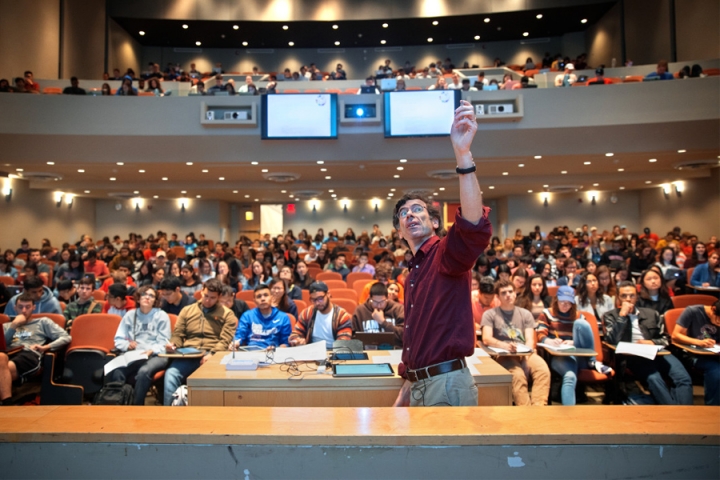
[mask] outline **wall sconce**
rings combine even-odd
[[[56,207],[60,207],[62,203],[63,193],[61,192],[55,192],[54,195],[54,200],[56,204]]]
[[[592,205],[596,205],[597,194],[593,192],[591,195],[591,203]]]
[[[675,190],[677,197],[682,197],[682,194],[684,190],[684,182],[680,181],[674,183]]]
[[[544,206],[547,207],[549,203],[549,198],[550,194],[548,192],[544,192],[540,194]]]
[[[68,206],[68,208],[72,208],[72,207],[74,200],[74,195],[70,194],[65,194],[65,199],[66,203]]]
[[[133,204],[136,212],[139,212],[141,208],[142,200],[141,198],[134,198],[132,201]]]
[[[188,200],[185,198],[181,198],[179,201],[181,212],[185,212],[186,210]]]
[[[341,202],[343,209],[344,212],[346,212],[348,211],[349,201],[350,200],[344,199]]]
[[[2,189],[2,194],[8,202],[11,200],[12,193],[12,189],[9,184],[5,184],[5,185]]]
[[[661,185],[664,195],[666,199],[670,197],[669,196],[671,192],[671,185],[669,184],[664,184],[662,185]]]
[[[372,199],[371,202],[374,208],[374,211],[377,212],[379,211],[380,200],[375,198],[376,199]]]
[[[245,214],[245,220],[248,221],[253,221],[254,219],[254,213],[251,211],[246,211]]]
[[[309,202],[310,207],[312,212],[317,212],[319,204],[318,200],[316,199],[314,199]]]

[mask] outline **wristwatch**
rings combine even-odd
[[[457,173],[461,175],[468,174],[472,173],[476,171],[476,166],[474,162],[471,167],[465,168],[456,167],[456,173]]]

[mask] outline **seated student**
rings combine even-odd
[[[97,258],[97,253],[94,249],[87,252],[87,259],[84,263],[84,271],[87,273],[92,273],[95,275],[95,279],[99,281],[103,281],[110,277],[110,273],[105,263]]]
[[[23,282],[24,289],[23,293],[27,293],[31,295],[34,305],[34,309],[33,313],[52,313],[61,314],[63,313],[58,300],[54,296],[51,290],[45,286],[43,280],[36,276],[27,276]],[[16,300],[23,294],[17,294],[10,299],[5,309],[5,313],[8,317],[12,318],[17,315],[15,308]]]
[[[708,258],[707,263],[701,264],[695,267],[689,283],[694,287],[707,287],[711,286],[720,287],[720,269],[719,265],[720,255],[716,250]]]
[[[699,305],[687,307],[679,317],[672,334],[673,342],[705,348],[715,347],[720,341],[720,301],[716,301],[714,305],[710,306]],[[691,359],[695,367],[704,372],[704,397],[706,405],[720,406],[720,360],[717,356],[693,355]]]
[[[145,352],[149,358],[145,360],[138,360],[125,367],[118,368],[109,373],[106,378],[105,382],[126,382],[133,377],[135,378],[134,397],[133,405],[144,405],[146,396],[152,385],[153,378],[156,373],[166,368],[169,362],[167,358],[157,356],[165,351],[165,346],[170,338],[171,331],[169,316],[159,308],[159,298],[152,286],[143,286],[138,289],[135,294],[139,307],[129,311],[124,315],[119,325],[114,338],[115,348],[124,353],[134,350]]]
[[[121,284],[125,285],[129,288],[134,289],[138,287],[132,276],[133,263],[130,261],[123,261],[111,275],[110,277],[104,281],[99,289],[107,293],[111,285],[116,284]]]
[[[560,286],[566,285],[575,288],[578,284],[580,280],[580,276],[577,275],[577,268],[578,270],[577,261],[573,258],[566,258],[564,264],[563,273],[557,280],[557,285]]]
[[[129,296],[129,292],[127,286],[120,284],[115,284],[110,286],[105,305],[103,307],[102,313],[118,315],[122,317],[130,310],[136,308],[136,304],[134,300],[133,296]]]
[[[577,306],[578,311],[591,313],[597,319],[599,335],[604,336],[604,326],[602,322],[604,314],[614,308],[613,299],[604,293],[600,285],[597,275],[586,271],[581,277],[577,285],[575,302]]]
[[[223,285],[214,278],[205,282],[202,299],[182,310],[178,316],[178,320],[170,341],[166,346],[166,351],[174,354],[179,347],[191,347],[204,351],[205,355],[200,358],[177,358],[172,360],[165,374],[164,389],[164,405],[171,405],[174,393],[192,373],[209,359],[214,353],[228,350],[237,326],[237,320],[231,311],[218,302],[223,289]]]
[[[57,282],[63,280],[79,281],[84,275],[83,263],[79,255],[75,254],[70,254],[67,263],[64,263],[59,266],[55,275],[55,281]]]
[[[571,62],[565,65],[564,72],[556,76],[553,84],[557,87],[568,87],[577,81],[577,76],[573,73],[575,69],[574,65]]]
[[[603,85],[612,84],[612,81],[604,77],[604,67],[598,67],[595,71],[596,76],[588,80],[588,85]]]
[[[62,93],[64,94],[77,95],[86,95],[86,91],[82,88],[79,87],[79,83],[78,78],[73,76],[71,79],[71,86],[65,88]]]
[[[285,265],[280,269],[279,274],[279,278],[285,281],[287,288],[287,293],[288,297],[292,300],[302,300],[302,292],[300,287],[294,283],[294,279],[293,270],[291,266]],[[304,263],[303,261],[299,261],[299,263]]]
[[[514,272],[511,277],[511,282],[515,288],[516,296],[520,296],[523,291],[528,278],[528,274],[527,274],[525,269],[516,268]]]
[[[334,257],[332,262],[328,263],[325,268],[325,271],[335,272],[341,274],[343,280],[346,280],[347,276],[350,272],[350,271],[345,264],[346,260],[346,256],[342,253],[338,253]]]
[[[371,275],[375,275],[375,267],[369,263],[369,254],[366,252],[361,252],[358,258],[358,263],[352,270],[352,272],[357,273],[370,273]]]
[[[366,302],[370,296],[370,290],[375,283],[380,283],[386,286],[390,285],[392,272],[393,269],[390,262],[381,262],[376,266],[375,273],[375,280],[367,283],[358,299],[359,304]],[[404,302],[404,296],[402,290],[400,290],[399,301],[400,303]]]
[[[278,278],[273,278],[267,286],[271,289],[271,300],[272,306],[277,308],[284,313],[292,315],[296,318],[298,317],[298,310],[295,303],[287,294],[287,283],[285,280]]]
[[[285,313],[272,305],[272,297],[270,289],[267,285],[260,284],[254,288],[254,300],[257,306],[256,308],[245,312],[240,319],[235,333],[233,347],[246,346],[268,349],[279,347],[287,347],[289,337],[292,331],[290,319]]]
[[[527,310],[531,312],[536,322],[544,309],[549,308],[552,302],[552,298],[549,294],[544,278],[540,275],[536,274],[531,276],[526,283],[522,292],[517,298],[515,303],[519,307]]]
[[[250,310],[249,307],[245,301],[240,299],[235,298],[235,292],[231,287],[227,286],[223,286],[219,302],[225,307],[231,310],[235,316],[238,320],[244,313]]]
[[[478,279],[474,273],[471,282],[471,297],[473,316],[476,333],[481,333],[481,325],[482,317],[485,312],[500,305],[500,301],[496,298],[494,290],[494,282],[493,278],[488,276],[479,278]]]
[[[384,284],[378,282],[373,285],[370,290],[370,297],[366,302],[359,305],[351,318],[353,332],[368,332],[372,333],[385,332],[391,332],[395,334],[395,346],[401,348],[404,329],[404,306],[393,301],[388,298],[388,289]]]
[[[636,305],[641,308],[648,308],[657,311],[660,315],[664,315],[667,311],[674,308],[674,306],[664,279],[659,267],[653,267],[643,272],[639,280],[640,288],[640,294]]]
[[[181,290],[187,295],[193,297],[195,293],[202,290],[203,285],[196,273],[191,265],[187,264],[182,267],[180,271],[181,285]]]
[[[669,342],[665,334],[661,318],[656,311],[644,308],[637,308],[637,289],[633,283],[627,281],[617,285],[618,293],[615,308],[603,316],[606,330],[605,341],[612,345],[617,345],[620,341],[653,345],[667,346]],[[650,391],[656,402],[663,405],[692,405],[693,401],[692,383],[690,376],[677,358],[671,354],[656,356],[654,360],[632,355],[623,356],[624,362],[631,371],[636,378],[647,383]],[[670,388],[666,383],[664,376],[668,376],[672,383]],[[624,372],[625,366],[618,366],[617,371]]]
[[[645,79],[653,80],[657,79],[664,80],[671,80],[675,78],[672,73],[668,72],[668,64],[667,60],[660,60],[657,65],[655,72],[652,72],[646,75]]]
[[[21,351],[9,356],[5,354],[0,355],[0,399],[3,405],[10,405],[12,382],[18,380],[23,381],[39,371],[43,354],[49,350],[57,350],[71,343],[71,337],[53,321],[45,317],[30,319],[36,308],[35,301],[35,295],[29,292],[25,292],[13,298],[13,310],[17,313],[12,321],[2,325],[4,341],[8,349],[23,347]]]
[[[350,340],[352,336],[352,328],[351,317],[347,311],[340,307],[332,304],[328,286],[323,282],[316,281],[309,288],[311,306],[300,313],[288,343],[293,346],[302,345],[319,341],[325,341],[327,348],[331,350],[334,340]]]
[[[501,303],[499,307],[491,309],[484,313],[481,324],[482,328],[482,341],[486,346],[504,349],[512,353],[517,352],[517,344],[521,343],[531,349],[535,349],[535,322],[530,312],[514,305],[516,297],[515,291],[511,282],[506,280],[498,280],[495,285],[495,293]],[[550,386],[550,373],[547,365],[541,357],[534,352],[529,355],[523,356],[511,356],[497,357],[496,361],[510,372],[512,376],[512,392],[515,405],[521,406],[532,405],[547,405]],[[532,400],[528,392],[529,379],[532,379]]]
[[[77,300],[68,304],[63,312],[66,320],[65,329],[67,332],[71,332],[72,325],[76,317],[85,314],[97,314],[102,312],[102,308],[101,304],[94,300],[93,294],[94,288],[94,281],[89,278],[82,278],[77,285],[77,292],[78,296]]]
[[[13,266],[12,262],[7,261],[3,255],[0,259],[0,277],[7,276],[12,278],[17,281],[18,273],[17,269]]]
[[[545,309],[538,319],[537,334],[538,342],[554,346],[567,345],[572,345],[579,348],[595,349],[593,332],[589,324],[577,309],[574,290],[568,286],[560,286],[549,310]],[[552,356],[550,367],[562,377],[561,400],[563,405],[576,405],[575,391],[578,369],[594,369],[608,376],[613,373],[612,369],[595,360],[595,357]]]
[[[75,286],[71,280],[64,280],[59,282],[56,287],[56,298],[61,302],[63,302],[67,305],[74,301],[76,301],[78,297]]]
[[[160,296],[163,299],[160,308],[168,314],[179,315],[182,309],[195,302],[194,298],[189,298],[181,289],[181,281],[176,277],[167,277],[161,281],[159,290]]]

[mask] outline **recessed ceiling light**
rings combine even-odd
[[[686,150],[685,149],[682,149],[678,150],[678,153],[686,153]]]
[[[340,43],[339,41],[335,41],[334,43],[337,47],[338,45],[339,47]]]
[[[599,185],[599,183],[594,183],[593,185],[594,187],[598,187]]]
[[[502,175],[505,176],[509,175],[509,172],[502,172]]]
[[[117,162],[116,164],[119,166],[123,166],[125,164],[122,162]]]
[[[132,192],[137,195],[140,193],[140,192],[136,190],[137,191]]]
[[[620,190],[624,190],[626,188],[624,186],[620,186],[619,188]]]
[[[485,18],[484,21],[484,23],[488,23],[490,22],[490,18]]]
[[[490,186],[487,188],[491,189],[495,189],[495,187],[494,186]]]
[[[22,172],[25,170],[21,168],[16,168],[16,171],[18,172]]]
[[[242,44],[244,46],[248,46],[248,42],[247,41],[243,41]]]
[[[329,193],[333,193],[334,191],[334,189],[329,189],[328,191]]]
[[[445,187],[440,187],[439,189],[440,191],[444,191],[445,189]]]
[[[394,178],[400,178],[400,175],[397,175],[397,174],[392,177]]]
[[[394,196],[394,193],[389,193],[387,194],[388,198]]]
[[[78,173],[85,173],[85,170],[83,169],[78,169]]]
[[[220,181],[224,181],[225,179],[225,177],[219,177],[218,180]]]
[[[436,20],[437,21],[433,21],[432,24],[432,25],[437,26],[439,22]]]
[[[320,160],[316,161],[316,163],[320,165],[324,164],[324,161]]]
[[[47,165],[55,165],[55,162],[49,161],[48,160]]]
[[[145,173],[145,170],[143,169],[138,170],[139,173]]]
[[[404,167],[400,166],[399,167],[398,165],[397,170],[400,171],[404,170]]]
[[[622,172],[626,169],[623,168],[618,168],[618,172]]]
[[[321,168],[320,171],[322,172],[326,172],[327,170],[327,168]]]
[[[284,30],[288,30],[289,28],[289,26],[287,25],[283,25],[282,28]]]
[[[187,29],[190,27],[186,24],[183,24],[182,27],[183,29]]]
[[[333,198],[337,197],[337,194],[331,194],[332,199]]]
[[[154,199],[158,199],[160,197],[158,195],[154,195],[153,197]]]
[[[196,195],[196,199],[197,197],[198,199],[201,198],[201,195]]]
[[[496,30],[499,31],[503,30],[502,29],[502,27],[498,26]]]
[[[251,195],[248,194],[244,195],[244,198],[249,198],[250,196]]]
[[[583,24],[587,23],[588,20],[586,19],[582,19],[581,22]]]
[[[255,198],[257,199],[254,199],[255,202],[259,202],[259,199]]]
[[[233,190],[233,192],[231,193],[237,194],[238,192],[238,190]]]
[[[197,41],[195,42],[196,46],[201,46],[202,43],[199,41]]]
[[[529,188],[528,193],[533,193],[533,191],[534,190],[530,189]]]
[[[257,165],[260,163],[256,161],[252,161],[251,164],[252,165]]]
[[[518,167],[522,168],[526,165],[523,164],[518,164]]]
[[[426,40],[430,43],[433,42],[433,38],[431,37],[430,37]]]
[[[329,180],[333,177],[329,176],[325,176],[326,181],[327,180]]]
[[[381,40],[380,43],[384,45],[385,43],[386,45],[386,40]]]
[[[388,24],[387,23],[383,23],[382,26],[384,28],[388,28]]]
[[[209,171],[208,169],[204,169],[203,168],[202,173],[208,173]]]
[[[238,30],[239,28],[239,26],[237,25],[233,25],[233,27],[231,27],[235,30]]]
[[[294,46],[294,42],[293,41],[289,41],[291,42],[288,42],[289,47],[290,46]]]
[[[541,155],[538,155],[534,156],[534,159],[541,159],[542,157]]]
[[[542,19],[543,17],[543,15],[541,14],[537,14],[536,17],[538,19]]]
[[[168,177],[162,177],[162,181],[168,181]]]
[[[433,192],[434,197],[435,196],[439,195],[439,193],[437,192]]]
[[[399,159],[400,163],[407,163],[407,159],[400,159],[400,161]]]
[[[649,180],[647,180],[646,182],[645,180],[645,184],[650,184],[653,182]]]
[[[262,168],[261,173],[268,173],[269,170],[267,169],[263,169]]]
[[[568,171],[565,170],[561,171],[561,174],[567,174],[567,172]]]
[[[658,159],[653,158],[649,159],[650,164],[651,163],[654,163],[658,161],[656,160]]]
[[[480,35],[477,35],[473,38],[476,40],[480,40],[481,36],[480,38]]]
[[[112,181],[116,181],[116,178],[114,177],[110,177],[109,180]]]
[[[187,167],[188,166],[192,166],[193,164],[193,162],[186,162]]]
[[[529,36],[529,32],[523,32],[522,36],[523,35],[525,37]]]
[[[145,34],[145,32],[141,30],[140,32],[139,30],[139,35],[142,36],[146,35]]]
[[[181,190],[181,194],[183,194],[183,195],[187,193],[187,191],[183,190],[182,192]]]
[[[614,156],[614,153],[609,152],[605,154],[606,157],[610,157]]]
[[[295,196],[292,194],[290,194],[289,197],[292,198]],[[248,197],[250,196],[246,196],[246,198]]]
[[[585,163],[584,161],[584,165],[591,165],[591,162],[590,161],[586,161]]]
[[[337,29],[340,27],[336,24],[335,24],[333,25],[332,26],[333,29]]]
[[[396,190],[396,188],[391,188],[390,190],[391,192],[395,192]]]
[[[550,185],[547,184],[543,185],[543,188],[548,188],[549,186]]]
[[[89,190],[85,190],[84,193],[87,194],[91,193],[91,191]]]

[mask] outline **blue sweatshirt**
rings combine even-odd
[[[288,316],[273,306],[270,316],[266,318],[262,315],[259,308],[252,309],[244,313],[238,322],[238,326],[235,335],[235,341],[239,340],[242,345],[255,346],[263,348],[270,346],[277,347],[282,344],[287,345],[289,336],[292,330],[291,324]]]

